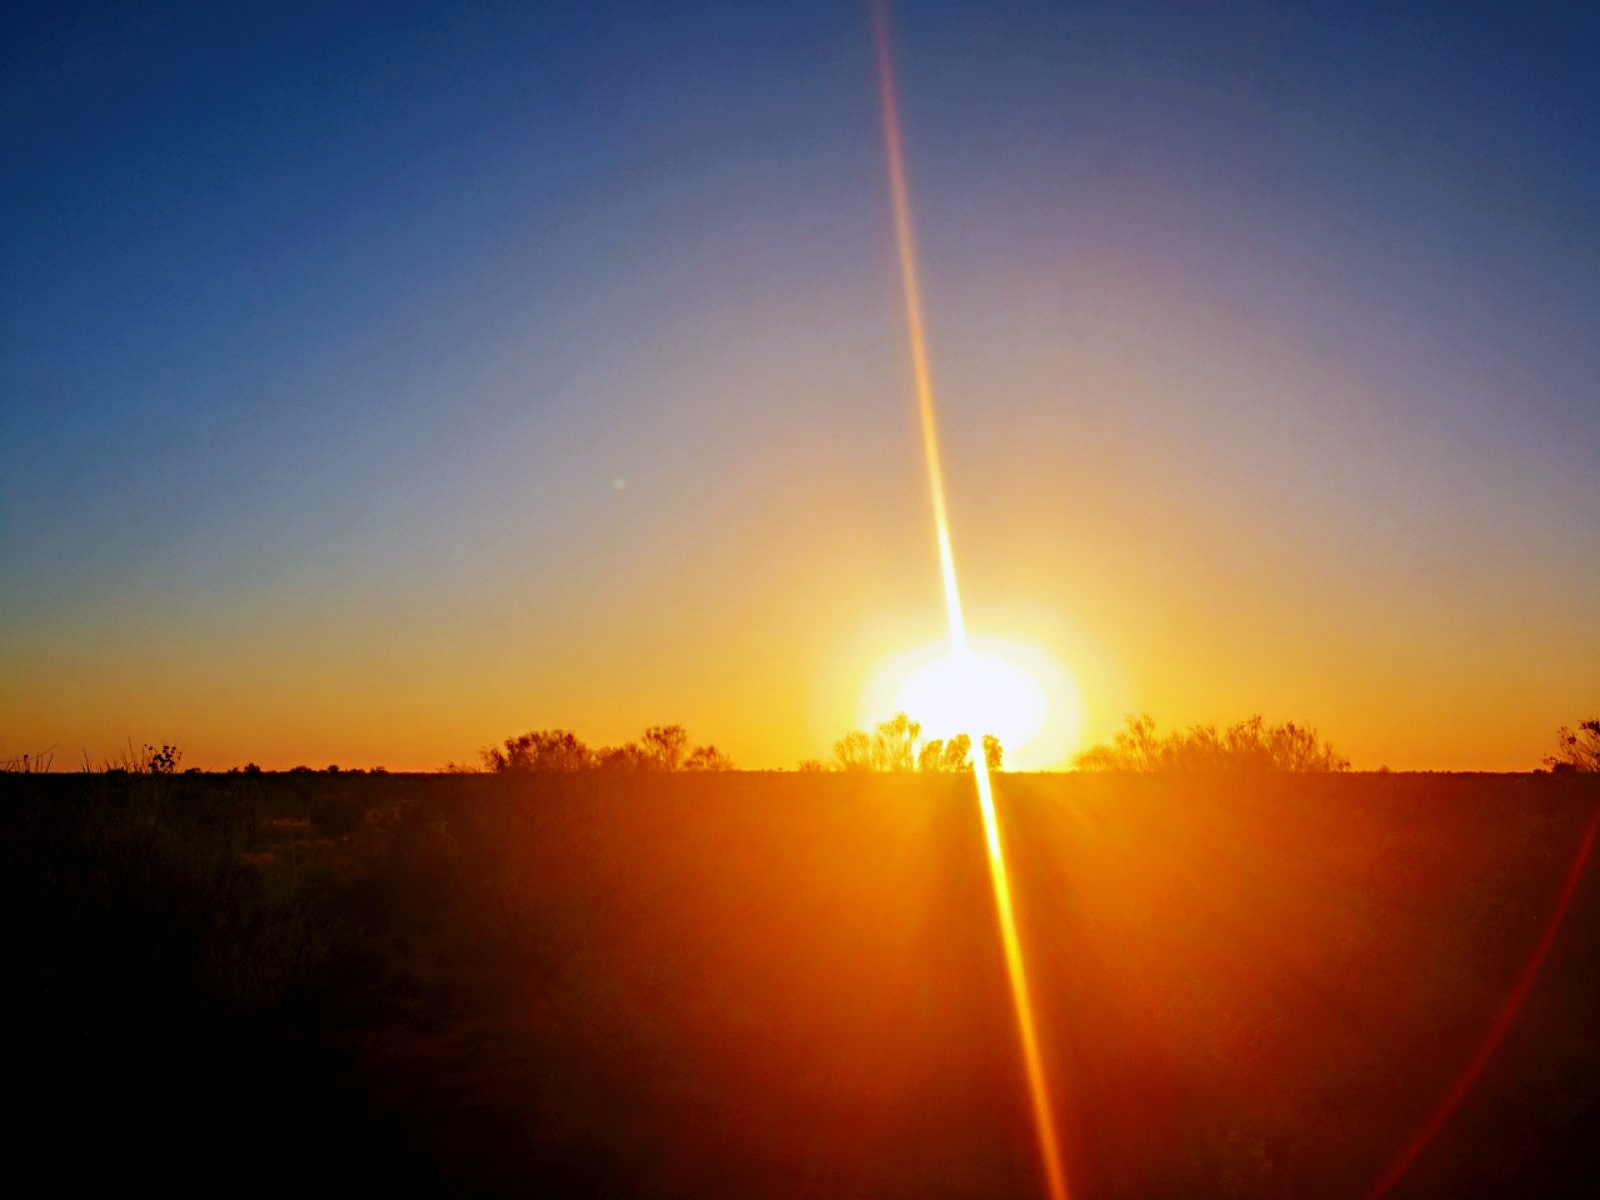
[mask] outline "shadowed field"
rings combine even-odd
[[[978,813],[970,778],[596,774],[551,778],[374,776],[12,777],[3,782],[5,949],[28,1115],[17,1141],[60,1185],[151,1178],[178,1190],[374,1187],[432,1195],[1034,1197],[1040,1184]],[[995,780],[1017,906],[1075,1196],[1364,1196],[1468,1065],[1544,932],[1600,790],[1596,780],[1541,776],[1075,777],[1015,775]],[[1591,863],[1545,966],[1497,1054],[1391,1195],[1589,1195],[1600,1175],[1588,1143],[1600,1111],[1600,882]]]

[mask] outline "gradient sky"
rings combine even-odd
[[[862,685],[884,658],[939,641],[944,616],[915,423],[866,4],[411,4],[8,6],[0,71],[0,279],[0,757],[54,745],[58,767],[136,741],[178,741],[192,764],[437,766],[524,729],[561,724],[603,743],[673,720],[752,767],[792,766],[859,721]],[[1261,713],[1313,722],[1361,767],[1527,769],[1552,747],[1554,728],[1600,711],[1600,8],[1404,6],[1122,3],[901,3],[894,12],[897,65],[959,569],[972,632],[1038,645],[1075,673],[1095,739],[1141,709],[1168,725]]]

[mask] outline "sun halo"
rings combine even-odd
[[[1084,722],[1083,701],[1071,673],[1034,647],[985,641],[953,652],[945,644],[888,659],[872,676],[862,694],[862,720],[869,726],[902,712],[921,725],[924,739],[945,739],[966,732],[976,745],[984,734],[994,734],[1005,748],[1005,765],[1029,770],[1062,765],[1077,747]]]

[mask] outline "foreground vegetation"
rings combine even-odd
[[[1348,772],[1351,763],[1327,742],[1321,742],[1315,729],[1292,721],[1269,726],[1259,714],[1220,729],[1214,724],[1200,724],[1166,734],[1158,733],[1153,718],[1143,715],[1129,718],[1110,744],[1097,745],[1075,756],[1073,766],[1081,771],[1164,772],[1220,771],[1239,772]]]
[[[70,1184],[159,1178],[180,1194],[315,1186],[443,1195],[1037,1195],[1033,1147],[971,778],[946,774],[592,773],[455,776],[308,774],[8,776],[1,810],[5,956],[23,1041],[12,1082],[33,1101],[13,1140]],[[1367,1188],[1459,1075],[1538,941],[1599,791],[1591,776],[1001,776],[995,788],[1076,1195],[1349,1196]],[[1588,875],[1528,1002],[1483,1077],[1395,1194],[1581,1194],[1595,1178],[1586,1143],[1600,1106],[1600,889]]]

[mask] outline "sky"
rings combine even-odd
[[[790,767],[874,716],[871,679],[944,637],[944,614],[901,305],[869,12],[865,3],[62,5],[22,2],[0,23],[0,758],[53,747],[59,769],[142,742],[181,744],[187,765],[438,767],[524,729],[562,726],[603,744],[673,721],[752,768]],[[892,9],[894,53],[956,559],[971,634],[1024,647],[1076,685],[1090,742],[1144,711],[1168,727],[1261,714],[1313,723],[1361,768],[1523,770],[1554,748],[1554,730],[1600,712],[1600,34],[1595,7],[1122,3],[900,3]],[[1060,766],[1074,748],[1059,728],[1013,765]]]

